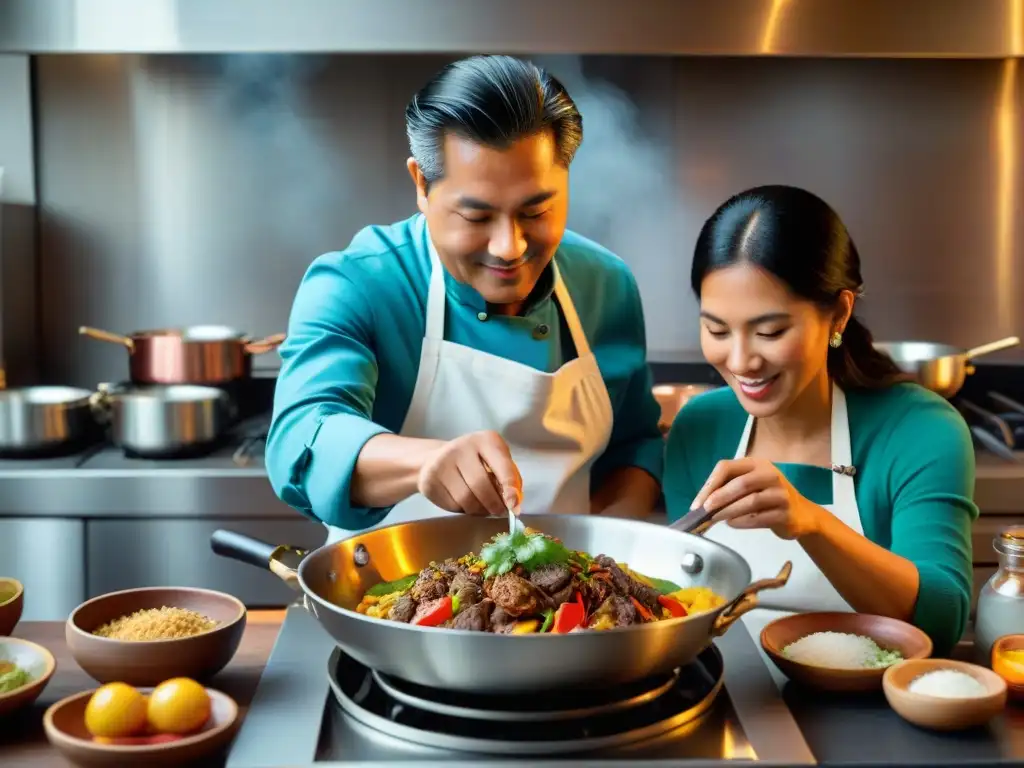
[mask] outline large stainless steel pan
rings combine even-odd
[[[903,371],[914,376],[919,384],[946,398],[954,397],[962,387],[968,374],[974,370],[970,363],[975,358],[1020,345],[1019,337],[1008,337],[981,346],[966,350],[943,344],[911,341],[875,343],[875,347],[889,355]]]
[[[708,613],[608,631],[558,635],[504,635],[440,628],[427,628],[367,617],[354,611],[366,589],[382,581],[390,581],[418,571],[431,563],[479,550],[484,542],[508,527],[505,519],[453,515],[380,528],[307,553],[290,547],[275,546],[228,531],[215,531],[211,543],[215,553],[269,569],[304,593],[304,605],[347,653],[366,666],[408,681],[451,690],[493,694],[563,689],[573,686],[610,686],[641,679],[687,664],[757,602],[757,592],[786,584],[791,566],[787,562],[778,577],[750,584],[750,566],[738,553],[707,539],[645,522],[597,516],[553,515],[524,516],[524,523],[564,541],[567,546],[594,554],[606,554],[648,576],[668,579],[682,586],[706,585],[728,600],[724,606]]]

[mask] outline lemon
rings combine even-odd
[[[85,725],[90,734],[101,737],[117,738],[135,735],[143,731],[147,722],[147,705],[145,696],[135,688],[124,683],[117,682],[104,685],[97,689],[90,698],[85,711]]]
[[[147,716],[150,727],[158,733],[184,734],[199,730],[206,722],[211,715],[211,701],[206,689],[198,683],[188,678],[175,678],[166,681],[155,688],[149,697]]]

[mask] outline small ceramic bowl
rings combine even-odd
[[[983,725],[1005,708],[1007,697],[1007,685],[1000,676],[982,666],[946,659],[915,659],[896,664],[886,670],[883,679],[883,690],[890,705],[901,717],[914,724],[927,729],[943,731],[962,730]],[[911,692],[909,687],[913,680],[928,672],[944,669],[953,670],[968,674],[984,686],[986,695],[974,698],[946,698]]]
[[[212,706],[211,716],[200,732],[172,742],[148,745],[114,745],[94,742],[85,726],[85,709],[95,689],[70,696],[52,705],[46,712],[43,719],[45,733],[52,746],[71,762],[80,766],[160,766],[169,765],[182,766],[214,756],[228,744],[233,737],[238,718],[238,706],[228,695],[208,688]],[[140,689],[145,693],[150,693],[152,689]]]
[[[23,611],[24,591],[23,585],[18,581],[12,578],[0,577],[0,637],[5,637],[10,635],[20,620]]]
[[[226,666],[238,649],[246,624],[246,608],[238,599],[220,592],[193,588],[137,588],[108,594],[91,599],[76,608],[67,621],[65,634],[68,647],[76,662],[92,677],[101,683],[122,682],[135,686],[154,686],[173,677],[186,677],[201,681],[208,679]],[[214,630],[185,638],[150,641],[127,641],[95,636],[92,632],[111,621],[144,609],[155,609],[164,606],[193,610],[219,622]]]
[[[5,693],[0,692],[0,718],[34,702],[44,690],[56,669],[55,657],[46,648],[31,642],[16,638],[0,638],[0,663],[10,662],[30,675],[32,680],[26,685]]]
[[[1024,700],[1024,662],[1013,660],[1004,655],[1008,652],[1018,651],[1024,654],[1024,634],[1010,634],[998,638],[993,645],[990,663],[993,671],[1001,677],[1007,683],[1008,695],[1013,700]]]
[[[880,690],[885,668],[853,669],[832,668],[801,663],[783,655],[783,649],[801,638],[819,632],[832,632],[853,634],[868,637],[885,650],[898,651],[904,659],[922,659],[930,656],[933,648],[930,638],[922,631],[907,623],[887,617],[847,612],[796,613],[776,620],[764,626],[760,638],[762,647],[778,668],[791,680],[815,689],[839,692],[859,692]]]

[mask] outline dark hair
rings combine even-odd
[[[443,144],[445,136],[450,133],[495,148],[506,148],[516,141],[546,130],[553,132],[559,162],[568,168],[581,142],[583,133],[582,117],[563,85],[547,72],[529,62],[509,56],[492,55],[466,58],[447,65],[412,98],[405,111],[406,129],[411,151],[428,184],[443,177]]]
[[[842,291],[848,290],[859,296],[863,287],[858,252],[842,220],[828,204],[810,192],[790,186],[773,185],[753,188],[736,195],[721,205],[704,225],[697,240],[691,272],[691,286],[699,298],[703,280],[712,271],[737,263],[751,263],[767,271],[782,281],[797,295],[827,310],[834,307]],[[843,388],[879,389],[909,379],[890,357],[874,347],[871,332],[855,317],[851,317],[842,334],[842,343],[839,348],[828,348],[828,374]]]

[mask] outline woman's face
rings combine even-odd
[[[824,312],[816,305],[793,294],[786,285],[765,270],[749,264],[737,264],[710,272],[701,284],[701,345],[704,356],[719,372],[734,391],[747,412],[757,418],[769,417],[787,409],[813,382],[827,376],[827,358],[830,335],[837,329],[833,313]]]

